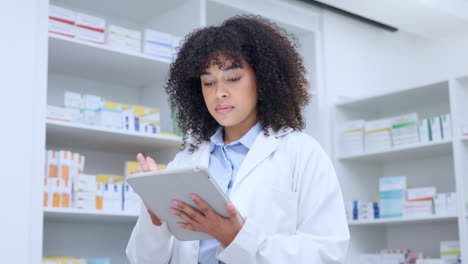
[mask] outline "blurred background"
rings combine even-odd
[[[182,139],[163,88],[169,68],[185,35],[200,27],[215,25],[236,14],[258,14],[275,22],[294,35],[309,75],[311,103],[305,110],[307,125],[305,131],[318,140],[333,160],[343,190],[351,236],[350,247],[346,263],[414,263],[431,264],[468,262],[468,81],[468,2],[464,0],[384,0],[380,1],[364,0],[254,0],[140,0],[136,1],[110,0],[19,0],[2,2],[0,13],[1,138],[0,163],[3,169],[1,199],[0,258],[4,263],[127,263],[125,247],[137,218],[140,200],[124,181],[126,175],[140,168],[134,162],[136,153],[142,152],[155,158],[162,169],[174,156]]]

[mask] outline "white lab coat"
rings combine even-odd
[[[290,129],[275,132],[269,129],[270,136],[266,136],[261,132],[250,149],[239,170],[232,188],[230,199],[238,210],[246,219],[243,227],[231,244],[224,249],[221,245],[217,251],[217,258],[227,264],[306,263],[320,264],[325,263],[342,263],[346,254],[349,240],[349,234],[341,190],[331,162],[324,151],[314,139],[301,132],[294,132]],[[142,208],[140,216],[130,238],[126,251],[131,264],[168,264],[198,264],[199,241],[179,241],[170,234],[165,223],[160,226],[153,225],[146,210]],[[210,152],[210,142],[205,142],[191,155],[187,149],[177,154],[174,160],[169,164],[168,168],[186,167],[195,165],[208,167]]]

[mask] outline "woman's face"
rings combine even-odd
[[[202,91],[205,103],[210,113],[217,122],[224,127],[252,127],[257,121],[257,83],[255,74],[251,66],[243,59],[242,68],[238,67],[234,67],[230,61],[225,61],[224,66],[220,69],[218,65],[213,64],[200,76]],[[224,57],[217,58],[223,63]]]

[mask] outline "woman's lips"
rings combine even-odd
[[[222,114],[228,113],[229,112],[233,110],[235,108],[232,106],[226,106],[222,105],[224,106],[217,106],[215,109],[216,112]]]

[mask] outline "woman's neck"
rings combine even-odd
[[[226,125],[224,128],[224,133],[223,137],[224,141],[224,144],[227,145],[242,138],[258,121],[257,118],[256,118],[249,121],[233,126],[227,127]]]

